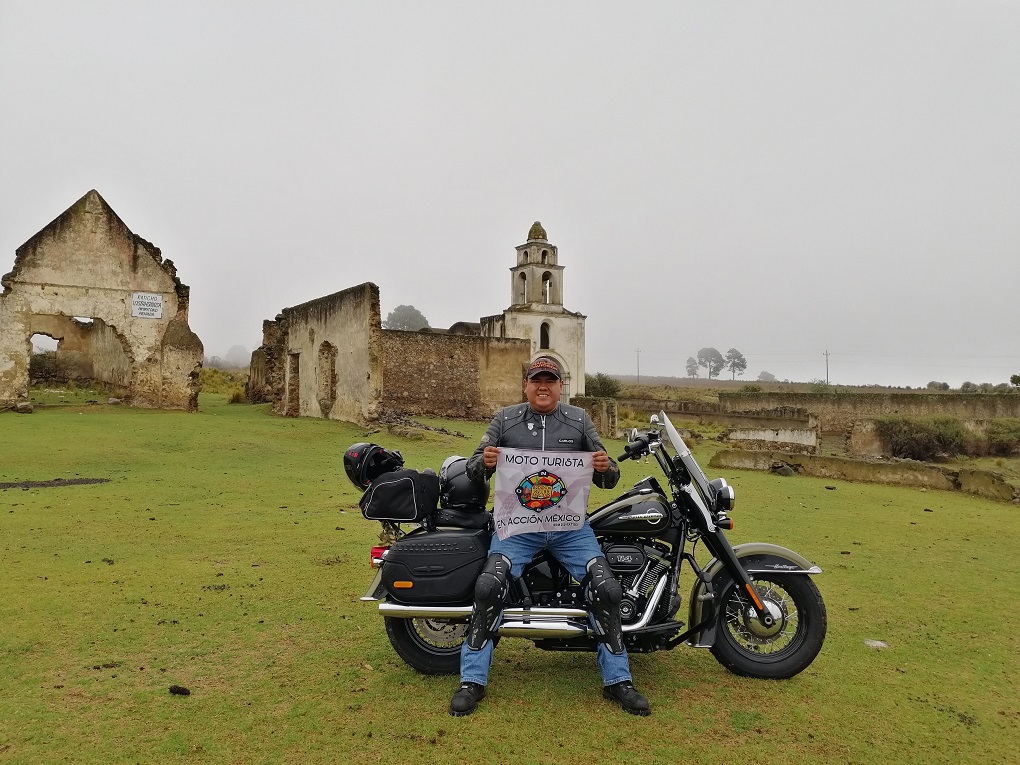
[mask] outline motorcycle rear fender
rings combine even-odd
[[[386,592],[382,577],[382,567],[378,566],[376,575],[372,583],[369,587],[365,595],[360,598],[361,601],[370,602],[374,602],[382,600],[385,596]]]
[[[808,575],[822,573],[822,569],[794,551],[770,543],[753,542],[734,546],[734,553],[749,575],[769,573],[799,574]],[[722,561],[714,558],[703,569],[704,579],[699,578],[692,588],[689,603],[689,624],[693,626],[701,623],[715,606],[711,603],[706,610],[705,603],[712,600],[712,596],[708,595],[705,580],[712,582],[714,592],[718,594],[725,578],[729,578]],[[709,647],[715,643],[715,621],[714,619],[687,642],[694,647]]]

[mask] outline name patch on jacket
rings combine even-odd
[[[493,517],[498,538],[502,540],[521,533],[575,530],[583,527],[593,472],[592,454],[588,452],[558,452],[554,453],[507,448],[501,448],[495,475],[496,479]]]
[[[563,438],[559,439],[558,438],[558,443],[570,444],[574,444],[576,440],[572,439]]]

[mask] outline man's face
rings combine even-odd
[[[541,413],[551,412],[556,408],[562,389],[562,381],[547,373],[540,373],[534,377],[525,380],[525,389],[528,402],[535,411]]]

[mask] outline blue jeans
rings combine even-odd
[[[511,561],[511,577],[518,577],[539,551],[548,550],[573,578],[580,582],[587,574],[587,565],[592,559],[604,555],[587,521],[580,530],[567,531],[527,533],[513,536],[501,541],[493,533],[489,554],[500,553]],[[492,639],[488,639],[483,647],[476,651],[471,649],[465,640],[461,650],[461,682],[469,682],[486,685],[494,648]],[[619,655],[613,654],[604,643],[599,642],[597,650],[597,658],[604,686],[632,679],[626,652]]]

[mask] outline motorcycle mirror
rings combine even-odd
[[[629,431],[627,440],[630,442],[636,441],[639,436],[639,432],[637,428],[633,428]]]
[[[650,418],[650,423],[654,426],[658,426],[660,422],[657,414],[652,414]]]

